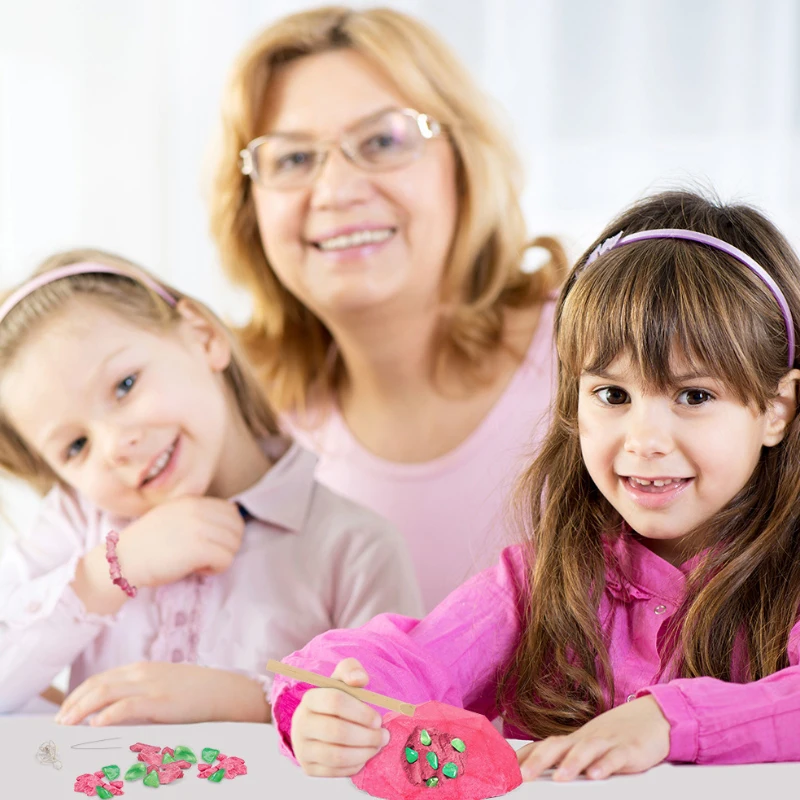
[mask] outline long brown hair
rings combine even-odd
[[[328,358],[332,337],[325,325],[281,284],[268,261],[261,242],[250,180],[240,172],[238,153],[259,134],[272,82],[279,66],[305,56],[345,48],[358,52],[393,84],[408,103],[442,123],[455,154],[459,200],[458,220],[441,288],[441,306],[455,309],[443,320],[435,372],[445,363],[457,365],[466,382],[482,379],[488,357],[503,343],[504,310],[532,306],[542,301],[566,271],[566,257],[558,240],[543,236],[529,243],[520,202],[520,163],[489,101],[449,48],[434,32],[412,17],[384,7],[360,10],[333,5],[284,17],[263,31],[243,50],[234,67],[224,102],[220,151],[211,193],[211,228],[225,272],[233,282],[248,289],[254,301],[253,317],[240,332],[249,357],[256,365],[273,402],[280,411],[305,408],[312,385],[330,398],[345,373],[339,356],[332,364]],[[525,249],[534,245],[550,251],[550,263],[532,274],[520,269]]]
[[[627,533],[621,518],[593,483],[582,461],[577,421],[580,372],[604,369],[620,354],[628,355],[647,386],[664,389],[674,385],[670,359],[676,348],[696,367],[720,380],[744,403],[765,411],[787,369],[787,334],[778,305],[764,283],[736,260],[712,248],[674,239],[642,242],[609,251],[583,270],[589,252],[611,235],[656,228],[685,228],[722,238],[750,255],[771,275],[785,294],[797,327],[800,316],[800,261],[780,232],[756,210],[743,205],[723,205],[689,192],[662,193],[639,202],[612,222],[578,262],[562,290],[557,309],[558,386],[552,423],[539,455],[520,481],[518,506],[526,540],[529,588],[521,640],[498,685],[498,701],[506,718],[537,738],[570,732],[614,704],[612,664],[598,612],[608,576],[624,577],[607,544]],[[715,516],[685,538],[706,548],[698,566],[690,574],[683,604],[671,619],[662,664],[669,664],[670,677],[709,676],[729,681],[755,680],[787,666],[787,642],[800,602],[800,539],[798,523],[800,488],[800,424],[794,419],[780,444],[764,449],[749,483]]]
[[[151,329],[168,331],[178,323],[181,315],[153,291],[136,279],[137,273],[146,275],[156,282],[178,301],[188,302],[227,336],[231,349],[231,359],[222,376],[247,427],[255,437],[279,433],[276,419],[234,337],[207,307],[154,277],[141,267],[117,255],[94,249],[80,249],[56,254],[44,261],[34,273],[39,274],[74,263],[89,262],[105,264],[125,270],[132,277],[95,273],[81,274],[55,281],[37,289],[21,301],[0,324],[0,377],[4,374],[20,350],[43,322],[77,297],[88,296],[128,319]],[[43,460],[19,435],[0,408],[0,473],[23,480],[43,494],[56,483],[56,476]]]

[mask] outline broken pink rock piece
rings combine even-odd
[[[240,775],[247,775],[247,770],[246,765],[243,759],[233,756],[228,757],[220,754],[217,760],[216,768],[221,768],[225,769],[225,775],[226,779],[232,779]]]
[[[169,747],[165,747],[160,751],[164,754],[168,754],[174,757],[174,749]]]
[[[138,756],[138,760],[144,762],[149,766],[158,767],[162,765],[164,754],[157,750],[153,751],[141,751]]]
[[[158,746],[143,744],[145,743],[137,743],[130,746],[130,750],[134,752],[160,752],[160,748]]]
[[[179,779],[183,778],[183,770],[179,765],[183,763],[187,764],[189,766],[188,762],[172,762],[157,768],[160,784],[167,784]]]
[[[76,780],[74,786],[74,792],[83,793],[88,796],[96,796],[97,777],[92,773],[87,773],[79,776]]]

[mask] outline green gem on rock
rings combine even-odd
[[[163,764],[174,763],[177,759],[172,756],[168,753],[166,753],[163,758]]]
[[[426,786],[429,787],[433,787],[437,786],[439,781],[438,777],[432,777],[426,781]]]
[[[423,729],[420,733],[420,740],[423,745],[428,746],[431,744],[431,738],[428,732]]]
[[[443,766],[442,771],[445,776],[449,778],[455,778],[458,773],[458,768],[456,764],[452,762],[448,762]]]
[[[111,781],[115,780],[119,777],[120,773],[120,768],[116,765],[110,765],[102,767],[102,771],[108,780]]]
[[[454,738],[451,742],[452,747],[458,752],[462,753],[466,750],[466,746],[464,742],[459,738]]]
[[[107,790],[102,786],[98,785],[96,788],[96,792],[98,796],[104,800],[108,800],[108,799],[113,797],[112,793]]]
[[[219,769],[213,773],[209,776],[208,780],[212,782],[218,783],[224,778],[225,774],[225,769]]]
[[[435,770],[438,768],[438,758],[436,753],[429,751],[426,755],[426,759],[430,766]]]
[[[138,780],[145,776],[147,771],[146,765],[141,762],[137,762],[129,768],[125,774],[124,779],[127,781],[133,781]]]
[[[419,755],[415,750],[409,747],[405,747],[405,756],[408,763],[412,764],[418,761]]]
[[[174,760],[184,760],[192,764],[196,763],[197,761],[195,754],[190,748],[180,745],[175,748],[174,755]]]
[[[145,786],[152,787],[157,787],[160,785],[160,781],[159,776],[157,771],[153,770],[145,776],[143,782]]]
[[[203,748],[201,756],[203,761],[209,764],[212,764],[219,754],[220,751],[218,749],[208,748]]]

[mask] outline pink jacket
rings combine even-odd
[[[616,705],[648,693],[655,698],[670,724],[670,762],[729,763],[800,761],[800,622],[793,627],[787,645],[790,666],[761,680],[739,685],[710,678],[678,679],[658,684],[660,632],[679,605],[690,563],[677,568],[657,556],[631,536],[623,536],[615,546],[627,579],[622,584],[609,580],[599,609],[603,626],[609,635]],[[367,670],[371,690],[416,704],[435,699],[495,718],[498,713],[494,699],[497,673],[509,660],[520,632],[520,606],[527,582],[520,547],[505,548],[497,565],[473,577],[421,620],[393,614],[382,614],[357,630],[333,630],[319,636],[283,661],[328,676],[343,657],[356,657]],[[273,716],[280,735],[281,751],[294,760],[289,735],[292,715],[309,686],[276,676],[272,690]],[[523,732],[506,726],[504,733],[509,738],[531,738]]]

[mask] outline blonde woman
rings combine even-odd
[[[428,610],[501,547],[506,493],[540,434],[551,397],[553,290],[564,262],[562,248],[549,237],[533,241],[550,251],[550,263],[532,275],[521,268],[528,238],[519,200],[519,163],[489,103],[445,44],[420,22],[393,10],[327,7],[282,18],[255,38],[238,57],[225,100],[222,144],[212,199],[212,228],[227,276],[251,292],[254,315],[240,335],[273,403],[295,433],[319,453],[319,480],[391,519],[408,539]]]

